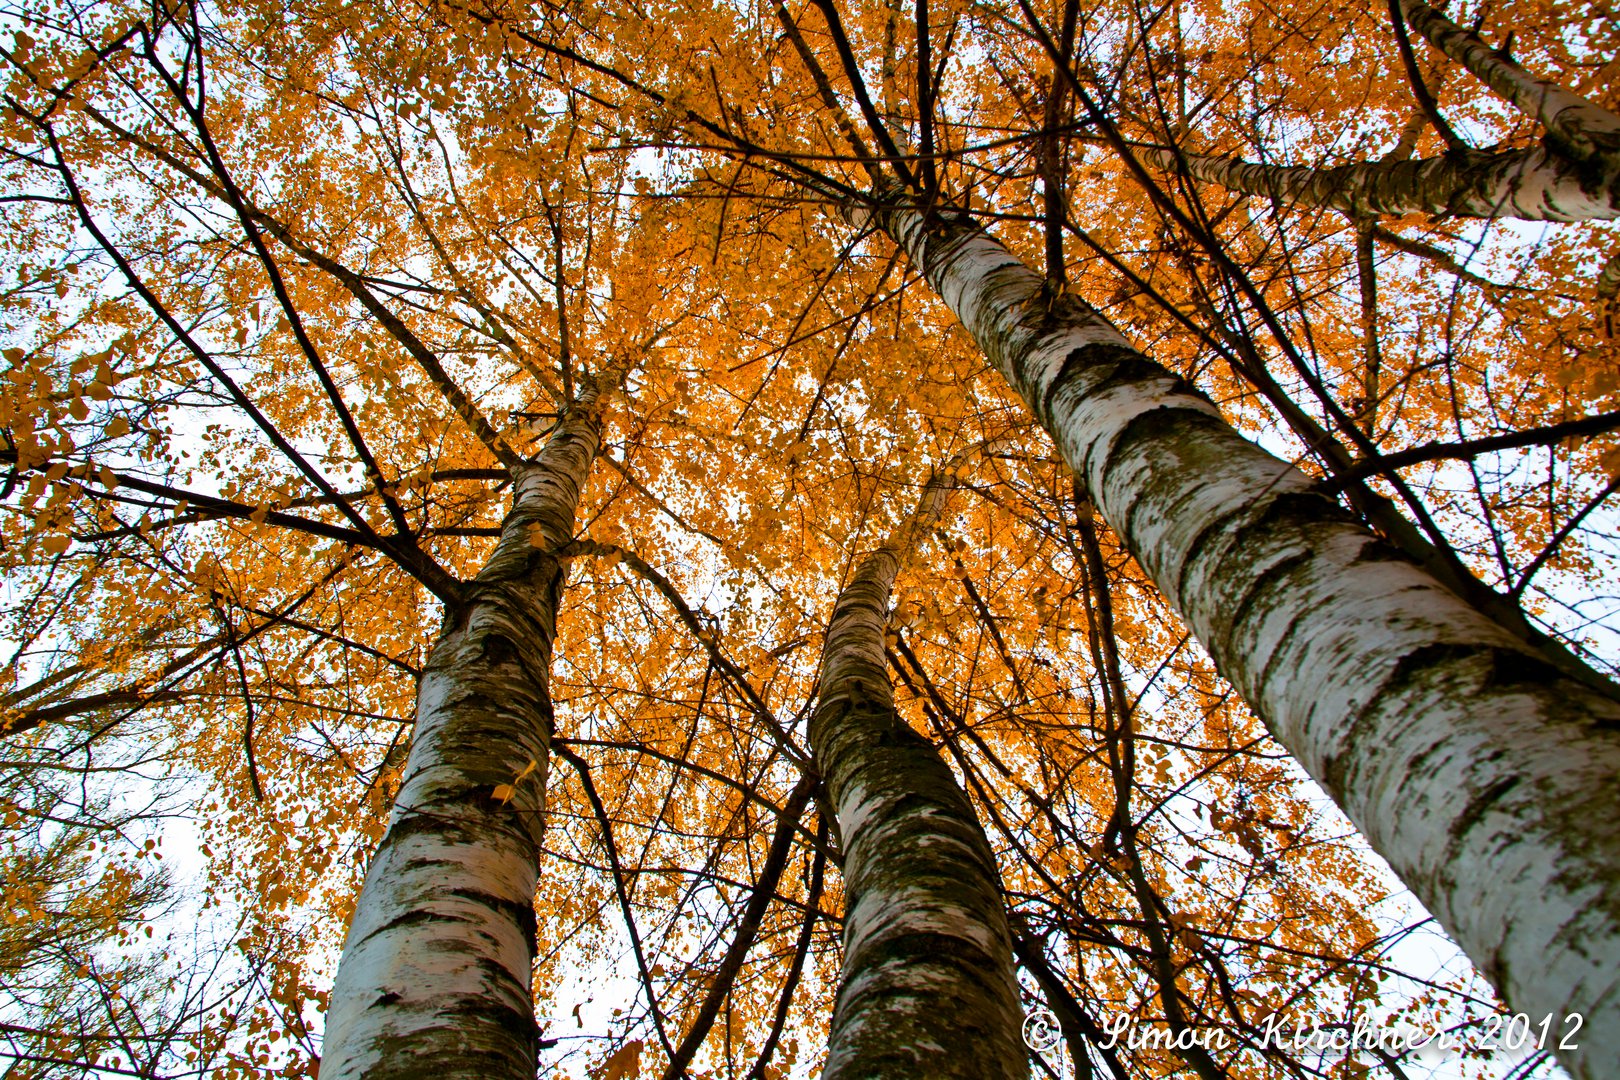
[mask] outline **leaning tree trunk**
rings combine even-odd
[[[1354,216],[1426,213],[1489,219],[1512,219],[1567,222],[1620,218],[1620,160],[1579,161],[1542,145],[1526,149],[1495,152],[1470,151],[1438,158],[1364,161],[1336,167],[1285,166],[1254,163],[1236,158],[1183,154],[1155,147],[1140,151],[1142,157],[1164,169],[1241,192],[1268,198],[1281,206],[1337,209]]]
[[[536,926],[533,908],[553,715],[547,679],[565,567],[551,552],[571,538],[579,494],[599,445],[597,395],[588,393],[574,405],[538,459],[514,471],[514,499],[493,555],[450,613],[421,677],[411,751],[386,833],[369,865],[332,989],[320,1073],[324,1080],[354,1077],[489,1080],[533,1080],[538,1040],[530,988]]]
[[[1559,1053],[1572,1074],[1590,1080],[1609,1075],[1620,1048],[1620,704],[1552,667],[1365,529],[1301,472],[1242,438],[1191,385],[1137,353],[1102,315],[1067,294],[1057,296],[998,242],[960,215],[930,214],[890,201],[874,210],[877,221],[906,250],[1051,435],[1107,520],[1245,698],[1514,1007],[1536,1017],[1583,1014],[1578,1050]]]
[[[1620,151],[1620,116],[1551,81],[1534,76],[1513,60],[1507,48],[1495,49],[1475,32],[1464,30],[1423,0],[1397,0],[1403,19],[1441,53],[1460,64],[1506,102],[1545,127],[1551,140],[1566,156],[1583,161],[1601,158]]]
[[[1455,149],[1443,157],[1418,160],[1379,160],[1325,168],[1265,165],[1228,157],[1182,154],[1159,148],[1146,149],[1142,156],[1166,169],[1242,192],[1267,197],[1282,205],[1338,209],[1354,216],[1427,213],[1491,219],[1504,218],[1571,222],[1620,218],[1620,117],[1559,85],[1530,74],[1501,50],[1493,49],[1475,33],[1463,30],[1422,0],[1397,0],[1402,19],[1434,48],[1469,71],[1506,102],[1546,128],[1545,145],[1500,152]]]
[[[1011,945],[995,860],[970,803],[933,747],[897,715],[884,650],[889,597],[901,561],[921,529],[938,518],[949,481],[931,482],[909,526],[864,560],[837,600],[821,663],[820,696],[809,730],[813,753],[828,790],[840,832],[846,893],[844,969],[831,1026],[824,1077],[945,1078],[1012,1080],[1028,1076]]]

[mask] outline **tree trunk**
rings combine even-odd
[[[1142,158],[1165,169],[1234,190],[1272,199],[1280,205],[1336,209],[1354,216],[1424,213],[1488,219],[1510,218],[1570,222],[1620,218],[1620,161],[1580,161],[1540,146],[1496,153],[1476,151],[1436,158],[1367,161],[1336,167],[1262,165],[1235,158],[1182,154],[1155,148],[1142,151]]]
[[[877,221],[905,249],[1048,431],[1104,516],[1209,651],[1220,671],[1342,808],[1513,1007],[1535,1016],[1584,1014],[1578,1050],[1559,1053],[1574,1076],[1596,1080],[1620,1060],[1620,833],[1620,704],[1554,669],[1370,533],[1298,471],[1243,439],[1191,385],[1137,353],[1100,314],[1069,295],[1057,295],[1005,248],[961,215],[929,215],[896,202],[878,206]]]
[[[1568,157],[1585,161],[1620,153],[1620,117],[1564,87],[1530,74],[1504,52],[1487,44],[1477,33],[1464,30],[1422,0],[1396,0],[1407,25],[1422,35],[1436,50],[1461,65],[1504,100],[1543,126],[1554,144]]]
[[[368,868],[332,990],[321,1069],[323,1079],[413,1077],[532,1080],[536,1070],[537,1034],[530,989],[536,925],[533,908],[553,715],[547,676],[566,566],[551,553],[571,538],[577,502],[600,440],[597,395],[589,391],[575,404],[537,460],[514,470],[514,499],[493,555],[452,610],[421,677],[411,751],[388,828]]]
[[[1165,149],[1148,149],[1143,156],[1167,170],[1290,205],[1337,209],[1354,216],[1423,213],[1490,219],[1507,218],[1571,222],[1620,218],[1620,117],[1552,82],[1534,77],[1512,60],[1420,0],[1397,0],[1403,20],[1439,51],[1468,70],[1505,101],[1546,128],[1546,145],[1503,152],[1460,150],[1438,158],[1418,160],[1389,159],[1325,168],[1265,165],[1227,157],[1176,154]]]
[[[809,729],[814,756],[830,795],[843,844],[846,897],[844,968],[831,1027],[824,1077],[1015,1079],[1028,1076],[1011,945],[995,860],[970,804],[931,744],[896,714],[885,654],[885,629],[892,586],[902,558],[921,528],[936,519],[945,497],[945,482],[931,482],[909,526],[864,560],[837,600],[822,658],[820,698]]]

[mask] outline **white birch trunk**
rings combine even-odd
[[[1581,1080],[1608,1077],[1620,1055],[1620,705],[1554,669],[1362,527],[1299,471],[1240,437],[1194,387],[1138,354],[1101,315],[1070,296],[1052,298],[1043,281],[982,230],[965,220],[888,204],[875,212],[1049,432],[1112,526],[1270,730],[1326,789],[1513,1007],[1539,1017],[1583,1014],[1579,1048],[1559,1058]]]
[[[1404,20],[1436,49],[1468,70],[1499,96],[1545,128],[1548,144],[1515,151],[1455,153],[1432,159],[1367,161],[1338,167],[1272,166],[1226,157],[1174,154],[1164,149],[1147,149],[1142,156],[1163,168],[1235,190],[1270,198],[1282,205],[1337,209],[1355,216],[1424,213],[1489,219],[1510,218],[1569,222],[1620,218],[1620,117],[1557,84],[1536,77],[1421,0],[1398,0]]]
[[[1536,77],[1486,43],[1480,37],[1454,24],[1445,15],[1421,0],[1398,0],[1404,20],[1436,49],[1464,67],[1499,96],[1542,125],[1566,156],[1584,160],[1620,152],[1620,117],[1585,98],[1547,80]]]
[[[1620,218],[1620,159],[1602,158],[1582,161],[1539,146],[1528,149],[1490,153],[1480,152],[1435,158],[1368,161],[1334,167],[1264,165],[1235,158],[1186,154],[1178,156],[1164,149],[1141,150],[1141,156],[1159,167],[1233,190],[1269,198],[1281,205],[1336,209],[1355,216],[1425,213],[1488,219],[1510,218],[1567,222]]]
[[[535,949],[534,897],[553,714],[547,679],[565,566],[548,553],[571,538],[577,502],[599,443],[598,405],[592,392],[575,405],[536,461],[515,471],[513,503],[492,558],[469,585],[459,609],[452,612],[422,674],[409,759],[386,833],[368,867],[331,995],[320,1073],[323,1079],[431,1077],[435,1080],[533,1080],[538,1044],[531,994],[531,970]],[[516,782],[515,793],[505,803],[494,795],[495,787]]]
[[[838,599],[823,649],[820,698],[808,729],[814,756],[832,801],[843,847],[846,896],[844,965],[831,1028],[823,1078],[1022,1080],[1028,1073],[1011,945],[995,859],[970,804],[932,745],[895,713],[885,651],[887,614],[895,575],[920,530],[937,519],[945,497],[944,483],[931,483],[909,526],[864,560]]]

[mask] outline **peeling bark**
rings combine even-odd
[[[538,1047],[530,986],[535,944],[534,899],[553,713],[547,677],[566,567],[553,552],[571,538],[578,499],[600,441],[596,394],[587,392],[573,408],[537,459],[514,470],[515,493],[494,553],[448,618],[420,679],[416,721],[410,755],[386,833],[369,865],[332,990],[321,1068],[322,1078],[533,1079]],[[516,788],[504,802],[494,792],[502,783]]]
[[[1046,428],[1106,519],[1274,735],[1325,788],[1512,1006],[1533,1015],[1583,1013],[1580,1047],[1559,1057],[1576,1078],[1598,1080],[1620,1057],[1620,840],[1620,704],[1551,667],[1359,524],[1296,469],[1243,439],[1193,386],[1139,354],[1102,315],[1068,294],[1056,296],[998,242],[960,215],[931,215],[890,202],[874,211]]]
[[[821,694],[808,734],[831,800],[843,843],[846,898],[844,967],[832,1022],[824,1077],[1019,1080],[1029,1074],[1009,934],[994,857],[970,803],[931,744],[897,716],[883,647],[890,593],[902,558],[944,505],[945,483],[932,482],[909,526],[864,560],[836,603],[821,664]]]

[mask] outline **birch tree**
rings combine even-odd
[[[551,742],[556,729],[548,682],[564,568],[554,552],[572,539],[577,505],[600,441],[600,388],[592,382],[565,411],[542,453],[515,471],[513,499],[492,557],[473,579],[422,671],[411,749],[388,828],[368,866],[339,968],[323,1044],[322,1074],[329,1077],[416,1075],[517,1075],[532,1067],[537,1048],[529,982],[534,956],[533,902]]]
[[[1321,168],[1277,166],[1152,149],[1145,156],[1163,168],[1289,205],[1330,208],[1354,215],[1446,214],[1466,217],[1561,221],[1601,220],[1615,217],[1616,148],[1620,143],[1620,117],[1558,84],[1539,78],[1420,0],[1401,0],[1391,5],[1395,32],[1424,117],[1449,143],[1446,156],[1415,161],[1398,159]],[[1405,28],[1409,23],[1432,47],[1545,131],[1544,145],[1520,150],[1480,151],[1465,143],[1440,115],[1413,57]]]
[[[336,760],[374,804],[395,773],[407,792],[357,902],[355,942],[346,955],[326,1044],[333,1073],[420,1069],[425,1058],[474,1075],[533,1068],[534,879],[553,719],[546,682],[565,567],[556,551],[574,536],[574,512],[600,443],[600,408],[637,360],[600,360],[564,265],[586,278],[596,268],[570,256],[594,210],[549,206],[540,237],[554,259],[547,338],[520,326],[514,302],[494,313],[477,276],[444,243],[456,227],[422,209],[432,171],[407,167],[406,137],[373,124],[361,146],[413,232],[451,284],[448,291],[381,276],[365,247],[288,213],[287,194],[239,179],[243,115],[217,97],[229,51],[196,10],[111,21],[102,53],[89,53],[62,89],[50,61],[8,100],[22,167],[54,189],[13,200],[44,208],[29,249],[52,275],[102,269],[115,300],[91,300],[34,338],[37,348],[8,350],[16,372],[47,371],[62,350],[84,349],[114,327],[134,327],[86,362],[80,357],[68,390],[10,402],[7,496],[25,479],[27,507],[49,488],[52,496],[19,554],[63,556],[68,528],[93,545],[111,580],[109,608],[65,629],[76,635],[156,605],[178,605],[135,639],[153,659],[94,649],[10,693],[6,730],[59,742],[67,719],[89,717],[88,751],[136,711],[209,701],[208,672],[235,667],[249,804],[264,803],[280,768],[259,755],[280,743],[276,702],[322,710],[321,692],[271,660],[345,671],[351,652],[394,666],[419,684],[413,758],[396,761],[400,737],[363,770],[339,748]],[[421,666],[338,621],[305,602],[343,576],[358,547],[376,552],[446,606],[444,639]],[[531,460],[512,448],[545,427],[523,418],[498,432],[450,356],[467,348],[453,329],[466,312],[484,319],[480,331],[555,409],[546,447]],[[511,506],[495,529],[476,523],[483,497],[451,500],[447,519],[429,488],[451,480],[511,483]],[[452,537],[498,534],[494,549],[465,583],[426,548],[439,528]],[[260,887],[266,925],[294,894],[314,903],[329,856]],[[446,425],[414,411],[424,390],[477,446],[471,468],[442,469]],[[270,579],[244,574],[229,522],[271,533]],[[301,1012],[307,992],[283,973],[263,996],[313,1052]],[[113,923],[152,917],[154,885],[126,885],[105,916]],[[121,180],[153,201],[109,215],[98,186]],[[419,967],[446,944],[446,924],[462,925],[461,959],[447,971]],[[375,613],[411,622],[418,613],[394,582]],[[224,629],[193,646],[197,589]],[[193,230],[153,209],[174,198],[208,223]],[[386,681],[339,712],[388,708]],[[226,707],[222,732],[205,732],[181,752],[206,760],[206,743],[237,726]],[[400,311],[399,299],[414,292],[448,300],[447,307]],[[617,312],[624,346],[632,356],[637,339],[628,303]],[[292,600],[274,600],[285,575],[314,581]],[[237,421],[205,427],[195,417],[212,406],[235,411]],[[289,632],[305,642],[284,654],[263,639]],[[421,383],[394,371],[390,349],[409,359]],[[247,954],[276,944],[250,932],[237,943]],[[201,526],[203,555],[187,554],[187,526]],[[468,872],[449,872],[443,850],[465,853]],[[358,491],[338,490],[351,463],[363,478]],[[453,1016],[454,1039],[421,1018]],[[275,820],[250,812],[254,830],[281,831]],[[404,465],[438,441],[439,461]],[[131,82],[152,89],[129,114]],[[490,1021],[482,1033],[460,1030],[470,1016]],[[201,443],[203,478],[185,463]],[[111,390],[126,378],[144,384],[132,395]],[[378,397],[344,394],[356,379]],[[180,1051],[155,1040],[151,1060]],[[33,44],[19,31],[19,66]],[[77,121],[62,106],[76,92]],[[101,1047],[84,1067],[108,1063]]]
[[[1620,859],[1603,823],[1615,812],[1613,778],[1620,766],[1613,698],[1564,673],[1391,550],[1316,493],[1314,481],[1244,440],[1222,422],[1209,400],[1136,351],[1098,313],[1070,297],[1053,300],[1043,281],[972,224],[878,204],[884,227],[920,266],[1050,433],[1081,484],[1231,680],[1507,997],[1531,1010],[1602,1015],[1611,1007],[1620,934],[1605,900]],[[1597,1038],[1566,1059],[1577,1075],[1594,1076],[1613,1052]]]
[[[864,559],[838,597],[824,645],[818,702],[809,727],[810,741],[839,823],[847,903],[843,965],[824,1075],[1026,1076],[1027,1067],[1020,1037],[1022,1016],[1012,969],[1010,940],[994,857],[964,793],[930,743],[910,728],[896,712],[883,639],[898,565],[939,520],[951,485],[947,474],[930,480],[905,526]]]

